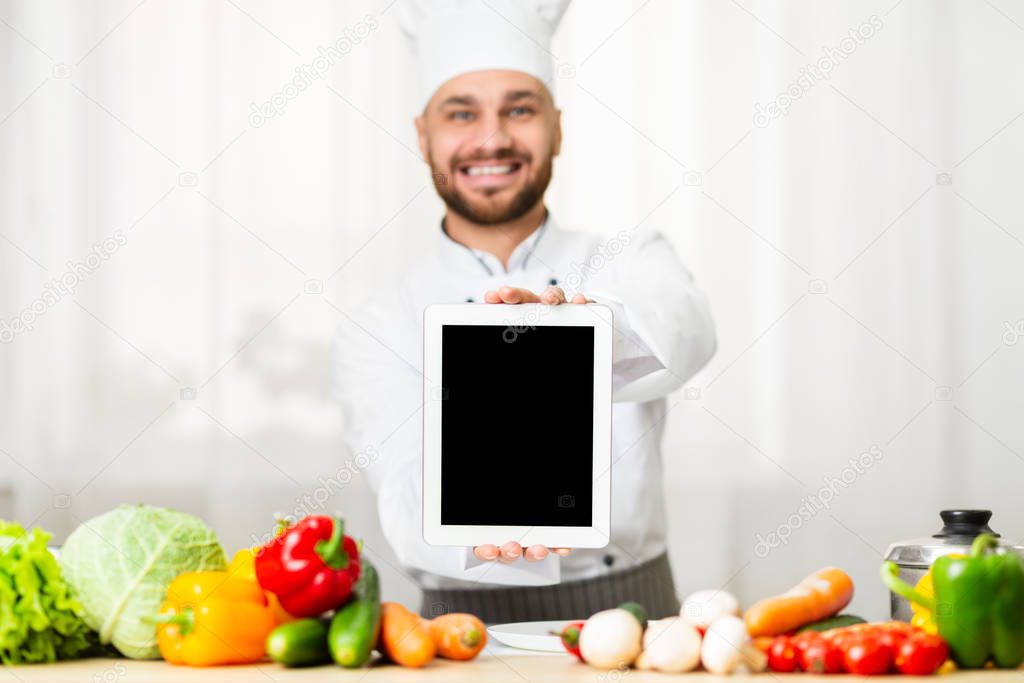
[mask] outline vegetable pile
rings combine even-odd
[[[925,611],[918,613],[927,628],[932,625],[948,646],[958,666],[969,669],[982,668],[991,661],[996,667],[1014,669],[1024,663],[1024,559],[1014,553],[996,553],[997,539],[992,534],[984,533],[974,539],[969,557],[942,556],[936,559],[926,577],[934,588],[926,593],[911,587],[897,578],[898,567],[889,561],[882,566],[882,579],[893,592],[907,598]]]
[[[757,601],[741,615],[739,600],[724,590],[700,590],[684,599],[679,615],[648,623],[634,603],[599,612],[584,622],[571,622],[560,632],[564,648],[580,660],[598,668],[623,670],[629,667],[673,673],[689,672],[701,668],[713,674],[728,675],[742,667],[749,672],[769,671],[784,673],[803,671],[815,674],[849,673],[863,675],[894,673],[925,675],[935,673],[946,663],[949,650],[943,638],[918,627],[898,622],[869,624],[856,615],[840,614],[853,597],[853,582],[844,571],[830,566],[813,573],[787,592]]]
[[[488,643],[485,626],[474,614],[454,613],[427,620],[396,602],[381,602],[380,576],[338,518],[313,515],[280,527],[264,547],[240,550],[229,565],[215,533],[196,517],[173,510],[127,504],[85,522],[69,536],[57,560],[48,548],[49,534],[0,521],[0,660],[4,665],[53,661],[116,651],[132,659],[162,658],[175,665],[209,666],[273,661],[289,668],[333,663],[346,669],[366,666],[376,657],[409,668],[425,667],[438,657],[456,661],[474,660]],[[865,623],[860,617],[841,613],[853,599],[853,581],[836,567],[821,568],[787,591],[758,601],[743,612],[737,599],[724,590],[700,590],[686,597],[678,615],[649,622],[643,606],[631,601],[566,625],[559,635],[566,650],[580,661],[602,669],[639,669],[678,674],[699,669],[725,676],[737,670],[867,675],[888,674],[928,675],[950,668],[1017,667],[1024,663],[1024,557],[996,551],[995,537],[984,533],[975,540],[969,556],[939,557],[915,588],[901,582],[892,562],[882,566],[883,583],[914,604],[914,622]]]
[[[13,664],[50,662],[78,657],[87,652],[96,642],[96,637],[81,618],[82,607],[74,597],[62,576],[56,560],[47,547],[50,535],[37,528],[28,533],[18,524],[0,521],[0,662],[5,665]]]
[[[462,661],[474,659],[488,642],[484,624],[472,614],[452,613],[427,621],[399,604],[380,601],[380,580],[375,568],[361,554],[361,544],[345,533],[342,520],[326,516],[309,516],[290,526],[281,523],[266,546],[239,550],[229,564],[214,532],[199,519],[185,513],[142,505],[123,505],[81,524],[67,539],[58,560],[47,546],[50,535],[36,528],[30,534],[16,524],[0,521],[0,660],[4,665],[54,661],[98,654],[119,654],[132,659],[163,659],[172,664],[199,667],[260,662],[268,658],[289,668],[333,663],[350,669],[365,666],[378,650],[383,658],[406,667],[423,667],[437,657]]]
[[[202,666],[259,662],[266,657],[286,667],[316,666],[332,662],[348,669],[368,665],[376,649],[388,660],[407,667],[423,667],[437,656],[458,660],[472,660],[486,645],[486,631],[480,620],[470,614],[447,614],[428,622],[397,603],[380,602],[380,579],[374,566],[361,555],[359,542],[345,534],[342,520],[326,516],[309,516],[290,526],[281,526],[274,538],[261,548],[239,550],[226,572],[182,573],[169,587],[159,614],[148,621],[156,623],[160,652],[169,663]]]

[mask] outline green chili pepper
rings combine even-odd
[[[934,599],[923,595],[897,577],[898,566],[889,561],[882,566],[882,579],[892,591],[928,609],[934,614],[939,633],[948,644],[954,659],[961,668],[981,668],[991,659],[999,668],[1017,668],[1024,660],[1024,559],[1014,553],[996,553],[997,539],[990,534],[982,534],[974,540],[969,558],[939,557],[933,564]]]

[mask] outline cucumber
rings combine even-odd
[[[331,621],[327,636],[327,645],[331,656],[336,663],[347,668],[355,668],[363,666],[370,658],[379,636],[381,621],[381,610],[379,590],[379,577],[374,567],[364,560],[360,578],[354,590],[354,598],[340,609]]]
[[[618,609],[623,609],[631,613],[637,619],[640,624],[642,629],[646,629],[648,623],[648,619],[645,608],[637,602],[629,601],[619,605]]]
[[[311,666],[330,662],[330,655],[327,645],[328,628],[326,622],[313,618],[304,618],[278,626],[269,635],[266,642],[266,651],[273,661],[288,667]]]
[[[848,614],[840,614],[800,627],[796,632],[814,631],[821,632],[833,629],[859,624],[866,623],[864,619],[856,615]]]

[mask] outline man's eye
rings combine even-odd
[[[525,106],[520,106],[512,108],[509,112],[509,116],[515,117],[519,117],[528,115],[533,113],[533,109],[529,107]]]
[[[473,116],[472,112],[466,111],[455,111],[450,114],[450,119],[458,121],[468,121],[472,120]]]

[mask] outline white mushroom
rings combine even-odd
[[[643,637],[643,650],[636,663],[637,668],[673,673],[679,673],[691,671],[699,665],[701,654],[701,635],[695,627],[677,616],[649,623]]]
[[[586,662],[596,667],[609,669],[629,667],[641,652],[643,630],[635,615],[624,609],[616,608],[599,612],[591,616],[585,623],[579,638],[580,653]]]
[[[685,599],[680,610],[680,617],[703,631],[720,617],[727,615],[740,616],[739,601],[731,594],[723,590],[713,589],[707,589],[694,592]]]
[[[765,670],[767,663],[767,656],[752,644],[743,621],[736,616],[728,615],[715,620],[705,633],[701,651],[701,661],[708,671],[718,674],[730,674],[742,662],[751,672],[759,672]]]

